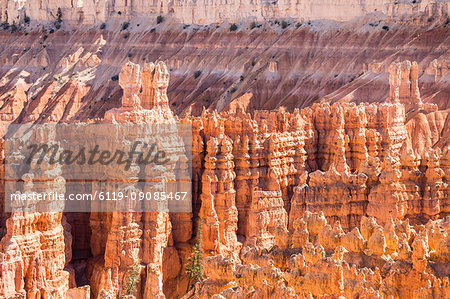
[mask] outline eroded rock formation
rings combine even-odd
[[[105,123],[180,123],[192,125],[192,169],[193,213],[148,212],[144,213],[81,213],[78,218],[60,213],[1,214],[7,223],[0,244],[0,295],[9,298],[17,296],[87,298],[88,289],[75,287],[89,284],[94,298],[113,298],[122,293],[130,274],[130,266],[139,263],[141,281],[135,294],[139,298],[157,298],[179,296],[185,294],[187,282],[183,269],[191,250],[189,242],[197,237],[201,221],[203,247],[207,256],[203,262],[207,279],[196,286],[191,295],[198,298],[327,296],[408,298],[415,297],[445,297],[450,294],[449,269],[450,258],[449,213],[450,146],[443,136],[446,128],[437,105],[421,103],[415,63],[405,62],[391,66],[391,96],[387,102],[378,104],[322,103],[289,113],[283,110],[247,112],[239,105],[220,113],[203,110],[200,116],[185,115],[181,120],[172,113],[167,96],[169,73],[166,65],[161,62],[139,65],[129,62],[123,65],[118,81],[123,91],[121,106],[107,111],[104,118],[90,121]],[[416,126],[411,122],[428,124],[437,133],[432,136],[422,134],[428,141],[417,147],[415,138]],[[74,226],[84,221],[89,226],[89,235]]]
[[[299,223],[303,223],[304,239],[302,243],[291,243],[260,252],[254,250],[250,247],[245,247],[241,253],[242,262],[234,262],[219,255],[206,258],[205,263],[209,278],[199,285],[198,298],[226,298],[236,296],[247,298],[256,296],[260,298],[307,296],[343,296],[347,298],[356,297],[379,297],[410,298],[415,296],[436,297],[446,297],[450,289],[448,274],[449,251],[448,219],[431,220],[424,226],[413,228],[407,221],[391,220],[384,228],[378,224],[374,218],[362,217],[360,226],[363,231],[364,238],[356,227],[352,232],[344,233],[337,222],[333,227],[329,225],[322,214],[306,212],[303,216],[297,219]],[[209,268],[222,270],[219,276],[209,272]],[[429,259],[432,254],[434,259]]]

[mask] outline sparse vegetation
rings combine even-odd
[[[26,14],[24,17],[24,23],[29,24],[30,23],[30,19]]]
[[[61,28],[62,18],[62,12],[60,8],[58,8],[56,15],[56,22],[55,20],[54,25],[57,30]]]
[[[254,29],[257,25],[256,22],[251,22],[250,26],[250,30]]]
[[[122,30],[126,30],[129,26],[129,22],[124,22],[124,24],[123,22],[121,26]]]
[[[126,32],[123,36],[124,39],[127,39],[129,36],[128,32],[127,34]]]
[[[290,24],[285,21],[284,19],[281,23],[281,25],[282,29],[283,29],[287,28]]]
[[[381,28],[384,29],[382,30],[389,31],[389,26],[385,25]]]
[[[230,93],[233,93],[237,91],[237,87],[233,86],[230,91]]]
[[[230,29],[230,31],[236,31],[238,28],[239,27],[235,24],[231,24]]]
[[[197,79],[202,73],[202,71],[200,70],[198,70],[194,72],[194,78]]]
[[[199,233],[190,258],[189,258],[185,269],[188,279],[188,287],[187,291],[189,291],[196,283],[200,282],[205,279],[203,272],[203,266],[202,264],[203,260],[202,235],[202,220],[200,220],[199,229]]]
[[[158,24],[162,23],[164,19],[163,16],[159,15],[158,17],[157,15],[157,24]]]
[[[11,28],[11,32],[13,33],[13,32],[17,31],[18,28],[17,27],[15,21],[13,21],[13,22],[10,28]]]
[[[141,270],[140,261],[138,260],[130,267],[128,280],[126,284],[123,289],[123,296],[129,296],[134,294],[140,281],[140,274]]]
[[[297,29],[303,25],[301,23],[297,23],[296,26]]]
[[[240,81],[243,81],[244,80],[244,76],[241,75],[240,77]]]
[[[5,30],[9,29],[10,25],[9,24],[7,21],[2,22],[2,25],[1,25],[4,30]]]
[[[106,23],[102,23],[100,26],[100,29],[103,30],[106,28]]]
[[[111,77],[111,80],[114,81],[118,81],[119,79],[119,75],[115,75]]]
[[[255,66],[256,65],[256,61],[254,58],[251,63],[252,66]]]

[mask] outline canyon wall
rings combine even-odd
[[[426,13],[430,15],[441,16],[449,12],[449,1],[429,0],[412,1],[408,0],[393,1],[363,0],[339,0],[335,1],[323,0],[282,0],[274,1],[258,0],[200,1],[179,1],[159,0],[147,1],[139,0],[135,1],[129,0],[87,0],[63,1],[23,0],[19,1],[9,0],[2,0],[0,4],[1,12],[1,20],[18,24],[27,16],[33,21],[56,21],[59,8],[66,22],[75,25],[89,25],[114,19],[128,21],[133,18],[150,17],[156,20],[156,16],[161,15],[172,18],[178,22],[186,24],[207,24],[225,22],[238,22],[242,20],[253,21],[264,21],[284,18],[299,21],[322,19],[345,21],[374,12],[381,12],[391,17],[396,17],[406,14]]]
[[[106,31],[74,32],[1,32],[0,120],[2,124],[15,123],[99,122],[116,123],[180,123],[193,125],[192,166],[193,213],[5,213],[2,205],[0,211],[0,297],[67,298],[112,298],[122,294],[136,262],[140,279],[135,295],[139,298],[184,296],[188,283],[184,269],[201,226],[206,280],[195,287],[191,294],[195,298],[327,296],[409,298],[414,297],[441,298],[449,295],[449,211],[450,148],[449,129],[449,42],[446,24],[434,24],[431,28],[398,23],[387,23],[392,29],[384,30],[380,24],[359,23],[360,33],[343,26],[326,31],[313,24],[281,31],[263,27],[250,31],[229,32],[229,28],[156,29],[152,32],[116,32]],[[167,62],[149,63],[159,58]],[[418,62],[403,61],[406,56]]]

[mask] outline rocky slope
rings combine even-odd
[[[301,23],[298,29],[295,22],[284,30],[277,24],[267,24],[250,30],[247,23],[231,33],[228,25],[195,26],[171,25],[163,22],[155,27],[142,25],[133,20],[126,30],[109,31],[108,27],[104,30],[60,31],[48,26],[36,32],[27,27],[13,33],[8,30],[0,31],[0,76],[0,94],[2,118],[6,121],[33,121],[43,117],[48,121],[67,121],[73,118],[81,120],[104,116],[105,111],[120,106],[121,90],[116,79],[122,65],[129,59],[136,63],[159,60],[166,61],[172,76],[168,90],[171,108],[178,115],[190,110],[193,115],[200,115],[203,106],[220,112],[233,100],[247,93],[251,93],[250,104],[245,106],[248,112],[261,109],[269,110],[285,106],[290,112],[295,108],[304,108],[324,99],[331,102],[384,102],[389,96],[389,67],[392,62],[405,59],[418,62],[419,84],[423,101],[437,104],[440,110],[449,108],[449,52],[450,42],[445,19],[432,18],[429,23],[426,17],[402,22],[386,20],[382,18],[369,18],[339,25],[322,22]]]

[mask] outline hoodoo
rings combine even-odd
[[[159,298],[450,298],[450,71],[449,1],[246,1],[205,2],[185,1],[0,1],[2,23],[0,33],[0,134],[0,298],[150,299]],[[45,145],[41,150],[62,159],[72,153],[63,146],[75,146],[78,154],[94,147],[100,156],[96,163],[56,163],[44,155],[38,164],[35,156],[26,164],[28,138]],[[68,193],[75,191],[74,182],[83,184],[83,196],[90,198],[89,209],[69,209]],[[23,200],[14,203],[11,194],[33,195],[51,192],[62,194],[65,201],[52,202]],[[144,152],[152,150],[163,163],[143,164]]]

